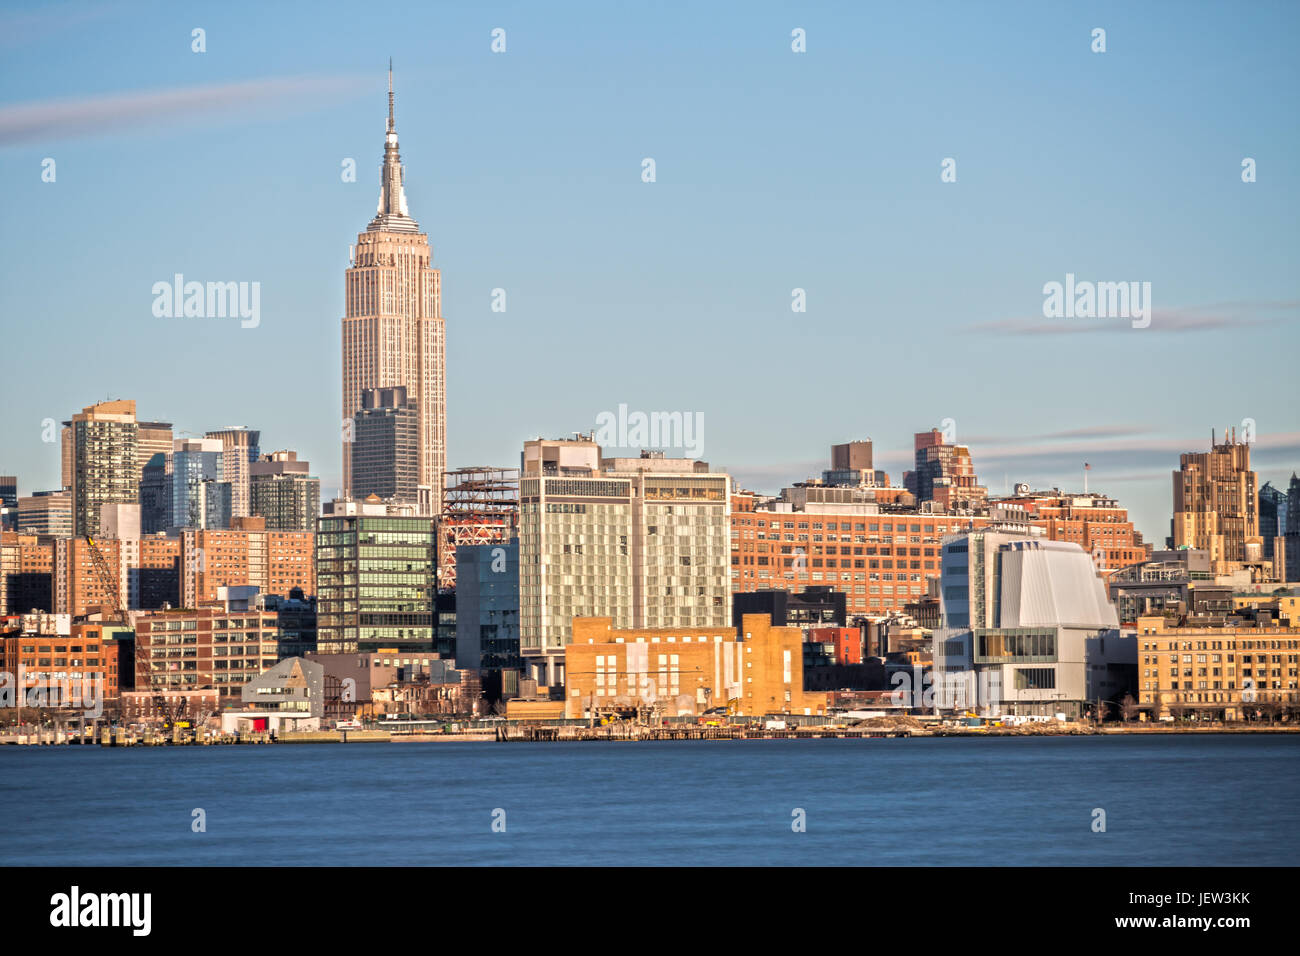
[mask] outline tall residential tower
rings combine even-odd
[[[419,481],[436,509],[446,465],[445,422],[445,331],[441,308],[440,272],[432,266],[428,237],[409,214],[403,186],[404,179],[395,127],[392,73],[390,61],[387,127],[377,214],[359,236],[345,280],[345,316],[342,321],[343,477],[345,494],[352,493],[352,423],[365,390],[403,387],[418,410],[419,431],[418,454]]]

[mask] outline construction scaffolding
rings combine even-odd
[[[438,521],[438,589],[454,588],[456,577],[456,548],[460,545],[475,545],[505,542],[517,533],[519,513],[519,469],[476,466],[445,472],[441,512]]]

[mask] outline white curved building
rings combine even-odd
[[[1121,637],[1118,617],[1089,555],[1075,543],[1049,540],[1014,530],[981,530],[945,539],[941,549],[941,595],[943,623],[934,638],[934,681],[937,705],[942,709],[977,709],[990,714],[1064,714],[1073,718],[1093,710],[1098,699],[1117,701],[1135,688],[1137,659],[1135,637]]]

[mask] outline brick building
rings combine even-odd
[[[900,506],[882,505],[875,496],[883,489],[869,491],[870,498],[849,499],[857,490],[808,486],[789,490],[785,500],[765,499],[751,492],[738,492],[731,497],[731,533],[732,591],[739,593],[772,589],[797,590],[826,584],[845,594],[848,614],[883,615],[925,595],[927,578],[939,576],[939,546],[941,537],[987,524],[987,517],[920,513]]]
[[[222,705],[237,703],[244,683],[278,663],[277,612],[257,608],[248,589],[233,589],[218,600],[201,603],[197,608],[148,612],[136,618],[136,689],[142,693],[216,689]]]
[[[298,587],[307,595],[316,594],[313,558],[314,533],[309,531],[267,531],[263,517],[234,518],[232,529],[197,529],[183,531],[181,537],[181,588],[180,603],[188,607],[217,599],[218,588],[252,586],[264,593],[286,595]]]
[[[13,676],[25,694],[34,687],[44,693],[43,699],[51,706],[71,706],[77,710],[90,709],[119,697],[120,634],[125,630],[117,625],[71,623],[69,614],[20,614],[0,621],[0,672]]]
[[[1275,616],[1237,617],[1218,624],[1175,619],[1160,615],[1138,618],[1137,633],[1140,672],[1138,704],[1144,716],[1151,718],[1196,716],[1207,719],[1248,719],[1286,715],[1293,719],[1300,715],[1300,627],[1279,626]]]
[[[765,615],[745,615],[740,630],[731,627],[615,629],[610,618],[574,618],[573,641],[567,648],[568,674],[565,697],[566,718],[646,712],[664,716],[696,715],[714,707],[731,706],[737,714],[825,714],[825,696],[804,692],[802,634],[797,627],[773,627]]]

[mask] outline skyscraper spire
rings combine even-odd
[[[388,115],[383,164],[381,168],[381,191],[376,215],[368,227],[368,231],[419,232],[419,225],[409,214],[404,191],[404,174],[399,152],[398,139],[395,127],[395,100],[393,86],[392,61],[390,56],[388,79]]]
[[[367,405],[366,391],[403,389],[417,416],[418,442],[415,450],[418,472],[414,502],[422,514],[438,513],[446,470],[446,343],[439,269],[434,268],[428,238],[408,213],[403,184],[404,177],[395,122],[395,98],[391,60],[389,64],[388,107],[378,210],[364,231],[358,235],[345,276],[345,309],[342,325],[342,420],[353,424]],[[343,494],[364,497],[376,489],[367,486],[370,472],[353,466],[373,461],[381,446],[371,444],[354,460],[353,432],[347,429],[342,440]],[[387,446],[381,457],[395,468],[409,461],[409,440]],[[357,448],[363,445],[360,425],[356,430]],[[387,641],[397,632],[385,629]]]

